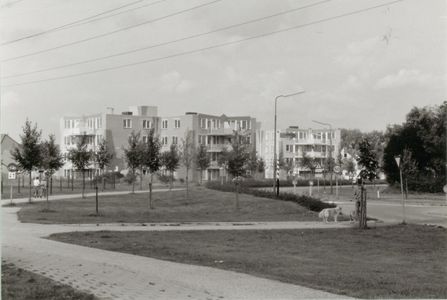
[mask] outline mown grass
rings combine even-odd
[[[50,235],[50,239],[58,241],[177,262],[211,267],[234,271],[326,291],[337,294],[370,299],[447,298],[446,273],[445,262],[447,258],[446,230],[442,228],[416,225],[398,225],[387,227],[379,227],[367,230],[348,229],[264,230],[213,231],[119,232],[106,231],[94,232],[76,232]]]
[[[234,193],[228,193],[211,190],[201,187],[195,187],[189,190],[189,197],[186,197],[186,191],[158,192],[153,194],[153,209],[149,208],[148,194],[130,194],[99,197],[99,215],[96,215],[96,204],[95,197],[50,201],[50,211],[45,210],[47,202],[36,202],[32,204],[20,204],[24,207],[18,212],[19,220],[23,222],[36,223],[81,224],[114,223],[120,222],[125,223],[196,222],[239,222],[262,221],[319,221],[318,214],[292,202],[255,197],[243,194],[239,195],[239,210],[236,209],[236,197]],[[349,220],[340,216],[339,221]]]
[[[56,299],[79,300],[97,300],[98,298],[91,294],[75,290],[75,289],[67,285],[60,284],[41,275],[36,274],[16,267],[12,264],[2,263],[1,267],[2,271],[1,286],[1,299],[15,300],[30,299],[52,300]]]

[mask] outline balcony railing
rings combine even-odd
[[[85,133],[85,134],[90,135],[95,135],[96,133],[96,129],[82,127],[80,128],[74,128],[64,129],[63,134],[64,136],[77,135],[81,135]]]

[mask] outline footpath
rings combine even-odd
[[[326,224],[322,222],[281,222],[213,223],[167,224],[158,224],[154,226],[141,226],[141,224],[103,224],[99,226],[93,225],[47,225],[18,222],[17,211],[21,208],[11,207],[2,207],[2,263],[10,263],[27,270],[50,278],[56,281],[93,294],[101,299],[203,299],[349,299],[347,297],[299,286],[256,277],[235,272],[171,262],[68,244],[52,241],[44,238],[53,233],[78,231],[109,230],[221,230],[266,229],[293,228],[346,228],[351,225],[346,222]],[[51,196],[50,200],[66,198],[68,196]],[[14,199],[15,204],[29,200],[25,199]],[[36,201],[45,201],[45,199],[32,199]],[[70,199],[79,195],[69,195]]]

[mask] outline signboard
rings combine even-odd
[[[16,173],[14,172],[8,172],[8,179],[14,180],[15,178],[16,180]]]
[[[295,180],[293,180],[292,183],[295,187],[297,183],[297,181]]]
[[[340,173],[341,169],[340,166],[335,166],[334,169],[335,174],[336,173]]]
[[[16,164],[12,163],[11,163],[9,164],[8,164],[7,168],[9,172],[17,172],[18,170],[18,166]]]
[[[289,132],[285,132],[287,133],[280,133],[280,138],[288,138],[290,139],[297,138],[297,133]]]
[[[312,186],[313,186],[314,182],[313,184],[313,181],[309,181],[309,185]]]

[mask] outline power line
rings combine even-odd
[[[14,2],[1,6],[1,8],[8,7],[9,6],[17,3],[22,1],[24,0],[19,0]]]
[[[128,54],[149,49],[167,45],[206,35],[245,25],[267,19],[275,17],[292,12],[300,10],[321,4],[332,0],[327,0],[320,2],[294,9],[268,16],[245,22],[215,30],[199,34],[194,35],[187,37],[171,41],[137,49],[116,54],[102,57],[80,62],[65,65],[36,71],[3,77],[1,79],[11,78],[20,76],[33,74],[68,67],[74,66],[97,61]]]
[[[145,25],[149,23],[157,21],[170,17],[184,13],[189,11],[209,5],[218,2],[222,0],[216,0],[211,2],[197,6],[178,12],[162,17],[148,21],[135,25],[110,32],[100,35],[92,37],[78,41],[63,45],[32,53],[12,58],[0,61],[5,62],[15,60],[21,58],[30,56],[58,49],[77,44],[102,37],[133,28],[140,26]]]
[[[67,0],[59,3],[57,3],[43,7],[31,10],[32,11],[29,11],[19,14],[7,17],[2,18],[3,20],[11,18],[15,18],[19,16],[20,16],[36,11],[50,7],[56,6],[62,4],[66,2],[70,1],[72,0]]]
[[[129,6],[136,4],[136,3],[144,1],[145,0],[139,0],[129,4],[119,7],[113,9],[102,13],[98,14],[70,23],[54,28],[45,31],[32,35],[14,40],[4,43],[1,45],[6,45],[27,39],[45,34],[51,32],[59,30],[70,26],[71,25],[77,24],[84,21],[103,15],[123,8]],[[155,2],[158,3],[163,1],[158,1],[160,2]]]
[[[130,64],[103,69],[81,73],[64,76],[62,76],[46,79],[16,84],[8,85],[3,85],[0,87],[8,87],[17,86],[50,81],[61,79],[69,78],[91,74],[103,72],[128,67],[172,58],[186,55],[203,51],[217,48],[238,43],[272,35],[308,26],[329,21],[356,14],[371,10],[388,5],[404,1],[402,0],[398,0],[391,2],[364,9],[359,10],[352,12],[321,20],[312,22],[305,24],[296,26],[289,28],[276,31],[259,35],[253,37],[241,39],[236,41],[223,43],[221,44],[180,53],[158,58]]]

